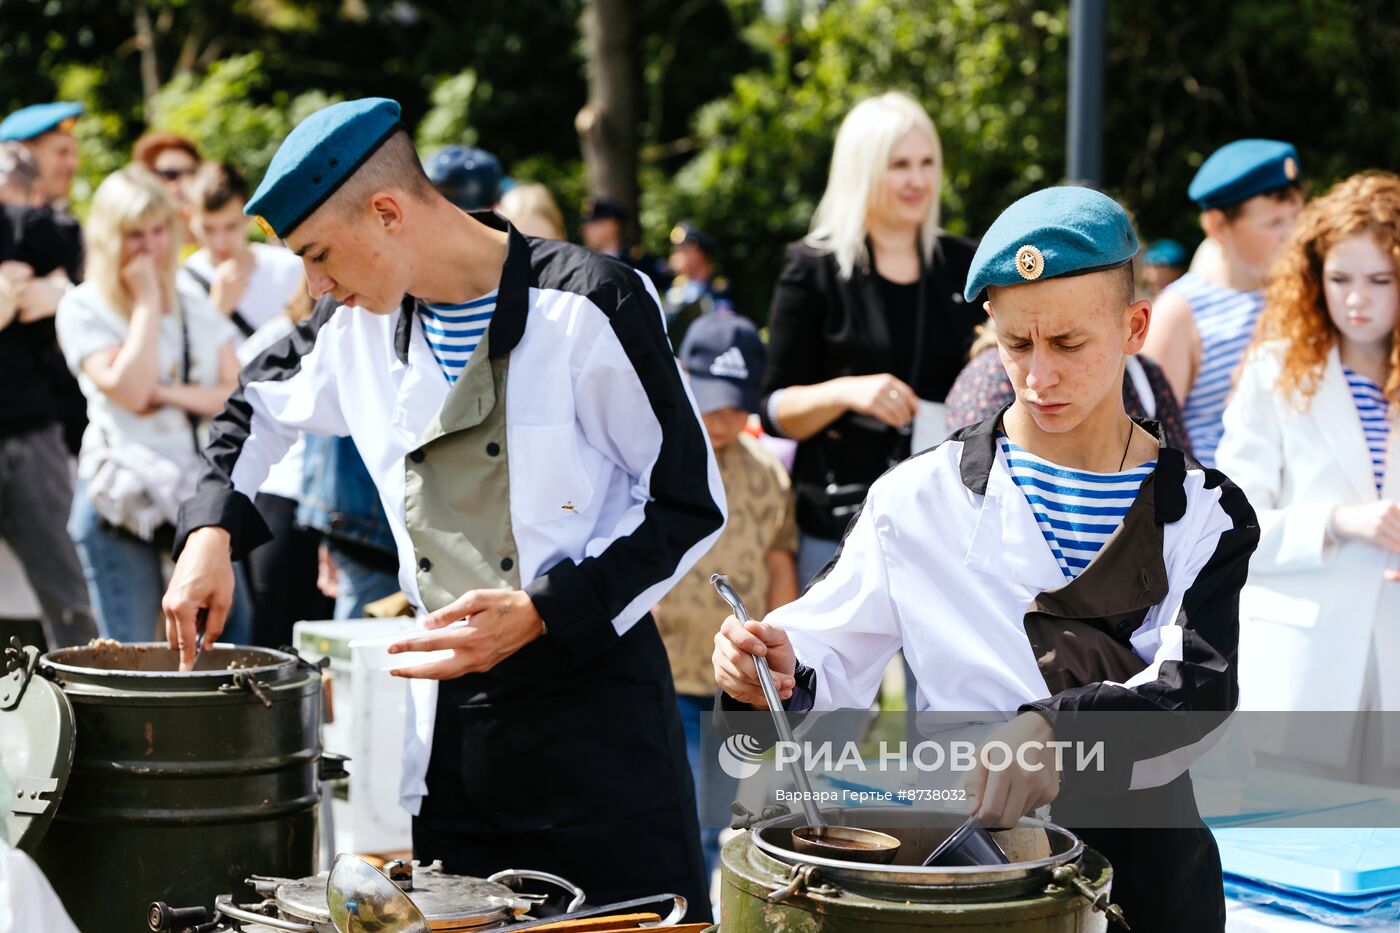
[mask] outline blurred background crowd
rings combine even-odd
[[[431,3],[378,0],[83,0],[61,4],[5,0],[0,48],[0,188],[0,529],[9,547],[2,615],[34,615],[50,644],[155,638],[173,510],[191,491],[203,421],[221,409],[243,363],[274,345],[312,311],[299,260],[246,221],[241,209],[288,129],[325,102],[374,94],[399,99],[431,180],[462,209],[497,209],[529,235],[575,240],[627,263],[654,281],[682,367],[698,379],[726,379],[736,391],[697,394],[730,496],[731,524],[713,556],[655,610],[671,651],[689,730],[713,701],[708,642],[723,615],[702,583],[713,569],[729,569],[756,616],[794,597],[830,558],[871,481],[890,465],[1012,400],[982,308],[961,298],[975,238],[1007,203],[1064,177],[1069,3],[746,0]],[[1393,666],[1400,663],[1397,479],[1386,472],[1400,392],[1395,359],[1400,183],[1391,175],[1400,120],[1400,20],[1381,2],[1112,4],[1108,7],[1102,187],[1132,210],[1146,249],[1136,261],[1140,297],[1161,297],[1147,354],[1124,377],[1129,412],[1161,421],[1169,440],[1236,479],[1264,518],[1265,536],[1251,582],[1375,624],[1330,655],[1290,641],[1265,660],[1276,708],[1326,708],[1340,676],[1348,708],[1395,708]],[[278,537],[243,563],[229,641],[279,646],[296,620],[398,613],[395,555],[376,492],[348,440],[306,437],[272,473],[257,501]],[[1283,172],[1283,181],[1235,200],[1196,190],[1207,157],[1236,139],[1276,140],[1244,157]],[[1391,765],[1352,759],[1337,774],[1393,781]],[[1316,417],[1356,428],[1334,435],[1296,414],[1314,404]],[[1261,609],[1254,636],[1267,646],[1269,614]]]

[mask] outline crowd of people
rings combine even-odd
[[[898,590],[879,554],[899,524],[880,524],[893,501],[947,510],[922,520],[958,525],[960,503],[921,499],[882,476],[925,449],[973,444],[988,423],[987,456],[1006,463],[1056,584],[1068,590],[1109,554],[1138,488],[1172,449],[1205,485],[1190,494],[1228,507],[1237,532],[1246,524],[1230,490],[1239,490],[1257,515],[1258,542],[1239,590],[1238,644],[1215,644],[1238,683],[1241,709],[1359,710],[1400,709],[1400,473],[1395,464],[1400,387],[1400,178],[1377,170],[1354,175],[1311,199],[1298,154],[1286,141],[1235,140],[1206,158],[1182,201],[1198,208],[1204,239],[1195,254],[1167,239],[1128,251],[1092,239],[1118,222],[1108,207],[1067,196],[1037,206],[1037,221],[1082,210],[1091,220],[1038,227],[1012,209],[980,242],[946,234],[939,211],[945,160],[934,123],[913,98],[894,91],[860,102],[842,123],[810,234],[790,246],[767,312],[736,306],[721,273],[722,241],[681,220],[665,263],[628,240],[628,208],[600,196],[583,205],[581,242],[642,283],[616,299],[656,304],[712,452],[684,482],[722,486],[728,522],[686,537],[684,565],[627,588],[626,608],[560,577],[554,587],[598,604],[603,624],[645,602],[668,656],[694,786],[702,783],[699,734],[720,685],[733,697],[755,703],[741,653],[792,651],[775,627],[725,631],[708,578],[725,571],[756,619],[785,619],[802,653],[779,671],[784,697],[837,705],[868,704],[893,653],[957,656],[946,640],[982,638],[955,631],[893,637],[870,607]],[[388,493],[432,488],[419,451],[387,453],[398,440],[368,447],[349,412],[320,410],[323,368],[372,360],[371,337],[347,329],[313,366],[316,333],[370,298],[327,285],[322,242],[286,239],[321,203],[281,220],[254,201],[285,202],[277,165],[253,196],[237,166],[203,158],[195,141],[151,132],[97,189],[80,234],[65,202],[76,165],[75,104],[21,109],[0,125],[0,528],[39,598],[48,644],[165,639],[171,554],[198,525],[181,503],[210,502],[202,524],[230,528],[236,565],[223,639],[272,646],[288,643],[295,620],[433,611],[432,533]],[[599,503],[643,481],[654,505],[682,479],[665,416],[656,440],[626,412],[590,409],[623,398],[655,408],[660,379],[625,335],[621,347],[572,358],[574,370],[601,373],[573,385],[575,415],[510,384],[509,404],[546,410],[509,432],[511,491],[484,485],[485,499],[507,495],[519,555],[490,558],[501,586],[521,586],[527,550],[572,541],[560,518],[623,508]],[[512,180],[488,151],[453,145],[422,162],[427,179],[454,207],[544,242],[566,238],[561,212],[544,186]],[[426,348],[445,378],[440,393],[508,391],[496,345],[489,364],[471,362],[514,298],[506,240],[494,241],[505,264],[499,283],[453,301],[419,301]],[[1132,331],[1101,359],[1092,328],[1052,332],[1012,299],[1017,281],[1080,291],[1122,266]],[[1136,423],[1103,463],[1029,441],[1021,406],[1041,423],[1100,389]],[[1380,735],[1355,735],[1292,765],[1344,779],[1400,787],[1400,750]],[[211,461],[242,492],[240,452],[260,433],[285,434],[286,453],[254,470],[259,531],[197,483]],[[539,244],[531,289],[595,290],[595,268]],[[430,793],[450,778],[434,754],[418,794],[443,825],[466,826],[480,815]],[[925,683],[915,663],[905,667],[909,708],[979,702]],[[808,621],[821,614],[868,614],[834,649]],[[515,503],[538,483],[557,483],[561,503]],[[554,594],[525,580],[551,633]],[[209,420],[227,408],[243,433],[209,435]],[[1144,663],[1161,665],[1166,647],[1133,644]],[[246,212],[258,214],[268,241],[252,241]],[[718,834],[705,832],[703,859],[714,868]],[[471,509],[474,493],[434,500]],[[575,416],[588,443],[568,441]],[[415,842],[442,843],[415,823]],[[463,453],[461,471],[486,470]],[[993,663],[968,648],[968,665]]]

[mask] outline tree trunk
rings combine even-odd
[[[638,232],[637,216],[638,120],[641,94],[634,0],[588,0],[580,20],[587,60],[588,102],[575,119],[583,154],[594,194],[620,203],[629,210],[626,237],[636,240]]]
[[[134,12],[135,39],[140,61],[140,71],[144,99],[145,121],[148,126],[154,126],[157,119],[154,103],[154,99],[160,88],[160,82],[155,38],[147,0],[136,0]]]

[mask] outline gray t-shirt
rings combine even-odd
[[[91,281],[72,289],[61,299],[55,319],[59,343],[87,401],[88,427],[83,438],[79,461],[80,468],[105,446],[132,442],[160,453],[181,457],[192,448],[189,421],[184,410],[169,405],[149,414],[137,414],[122,408],[101,391],[82,369],[82,362],[92,354],[120,347],[126,339],[130,320],[108,305]],[[177,283],[177,292],[182,313],[188,322],[190,365],[188,380],[183,379],[183,341],[180,315],[165,313],[160,324],[158,353],[159,381],[163,384],[191,383],[211,386],[218,383],[220,349],[240,336],[234,326],[211,306],[208,300],[193,284]]]

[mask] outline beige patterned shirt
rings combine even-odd
[[[796,551],[798,540],[791,482],[781,463],[746,432],[716,456],[728,503],[728,523],[715,545],[660,603],[656,611],[658,626],[668,653],[678,694],[707,695],[715,691],[711,660],[714,636],[730,611],[709,583],[712,573],[726,573],[753,618],[762,619],[768,612],[767,600],[769,580],[765,559],[768,550]]]

